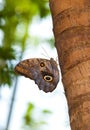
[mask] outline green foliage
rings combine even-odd
[[[3,85],[1,84],[5,85],[7,83],[10,87],[13,77],[14,79],[13,74],[13,68],[11,64],[9,64],[4,60],[0,59],[0,85]],[[9,65],[10,65],[10,66],[9,67]]]
[[[13,48],[5,47],[0,47],[0,85],[4,84],[2,85],[8,84],[10,86],[12,81],[14,81],[12,79],[14,78],[13,71],[13,65],[11,61],[15,59],[15,56]]]
[[[38,15],[41,17],[39,18],[43,18],[49,14],[49,9],[47,5],[47,2],[42,0],[43,1],[39,0],[2,0],[2,2],[0,4],[0,86],[3,85],[8,84],[9,86],[11,85],[13,80],[12,80],[15,74],[13,70],[14,66],[15,59],[19,60],[23,58],[22,57],[26,47],[26,42],[28,38],[28,27],[29,27],[31,23],[33,18]]]
[[[50,44],[53,49],[54,45],[54,39],[52,37],[51,39],[47,39],[47,42],[50,43]]]
[[[14,49],[9,47],[2,47],[4,48],[0,47],[0,59],[6,60],[10,60],[15,59]],[[6,53],[7,52],[9,53]]]
[[[51,114],[52,112],[46,109],[45,108],[42,112],[45,114]]]
[[[32,2],[37,3],[38,7],[38,10],[41,18],[42,18],[48,15],[49,11],[48,9],[48,5],[44,3],[47,3],[48,0],[47,1],[45,0],[31,0]]]
[[[39,109],[38,111],[38,108],[31,103],[29,103],[27,109],[25,113],[24,120],[24,122],[23,129],[28,130],[37,130],[35,129],[40,130],[41,127],[47,124],[47,121],[46,121],[48,114],[49,116],[52,112],[46,109],[44,110]]]
[[[29,103],[28,106],[24,119],[25,119],[25,124],[29,125],[29,122],[31,125],[32,120],[32,116],[29,116],[33,114],[34,105],[31,103]]]

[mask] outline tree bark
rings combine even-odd
[[[53,24],[53,28],[55,40],[55,45],[58,53],[58,57],[62,75],[62,80],[64,87],[68,103],[69,109],[70,120],[71,128],[73,130],[90,130],[90,0],[50,0],[50,7],[52,16]]]

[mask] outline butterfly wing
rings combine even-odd
[[[33,59],[28,59],[20,62],[20,63],[16,65],[15,70],[17,72],[22,75],[31,79],[34,80],[37,85],[38,85],[39,89],[44,91],[45,92],[52,92],[56,87],[59,80],[59,73],[56,62],[55,62],[52,57],[50,60],[38,58],[31,58]]]
[[[35,66],[36,68],[38,67],[34,65],[34,63],[35,59],[26,59],[28,60],[24,60],[18,63],[15,67],[15,72],[17,72],[17,73],[22,75],[28,78],[33,79],[32,72],[32,70]]]

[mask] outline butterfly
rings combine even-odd
[[[52,58],[49,59],[51,60],[39,58],[29,58],[31,59],[27,59],[20,62],[15,66],[15,70],[17,73],[22,75],[35,81],[35,85],[36,83],[41,91],[42,90],[47,93],[48,92],[52,92],[56,87],[59,81],[59,72],[56,61]]]

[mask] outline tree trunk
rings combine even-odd
[[[60,66],[62,75],[62,80],[64,87],[68,103],[69,109],[70,120],[71,128],[73,130],[90,130],[90,0],[50,0],[50,6],[53,22],[53,28],[55,40],[55,45],[57,49]]]

